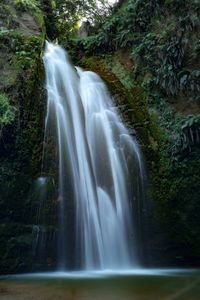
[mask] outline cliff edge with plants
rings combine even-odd
[[[114,11],[96,31],[86,38],[61,39],[61,43],[73,54],[74,44],[76,56],[79,55],[79,63],[102,74],[107,82],[113,82],[113,76],[104,76],[105,72],[113,75],[121,82],[127,93],[125,102],[128,104],[122,114],[135,128],[146,158],[149,186],[147,196],[148,217],[151,230],[146,234],[151,236],[148,245],[150,256],[150,263],[155,262],[162,265],[199,265],[200,261],[199,219],[200,209],[199,195],[200,191],[200,147],[200,104],[199,100],[200,84],[200,43],[199,39],[200,27],[200,1],[160,0],[153,1],[149,0],[130,0],[122,1]]]
[[[36,211],[36,205],[30,198],[31,188],[35,177],[39,172],[42,147],[42,132],[44,113],[44,76],[41,61],[41,57],[44,45],[45,29],[44,20],[39,1],[20,0],[10,1],[2,0],[0,8],[0,67],[1,71],[0,78],[0,190],[0,217],[1,221],[0,228],[0,253],[1,257],[0,268],[0,273],[5,273],[20,272],[30,270],[32,245],[34,234],[34,227]]]

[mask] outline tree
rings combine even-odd
[[[59,33],[66,33],[69,35],[73,35],[77,30],[79,26],[80,21],[85,20],[89,21],[92,25],[101,24],[106,16],[110,14],[112,10],[112,6],[109,4],[109,0],[56,0],[52,1],[52,5],[57,22],[57,28]]]

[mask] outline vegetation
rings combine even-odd
[[[7,97],[5,94],[0,94],[0,122],[1,126],[4,125],[11,124],[15,117],[15,111],[14,107],[11,106]]]
[[[72,40],[80,54],[82,64],[92,68],[95,63],[91,64],[91,56],[97,61],[101,58],[101,64],[107,71],[115,74],[121,82],[131,93],[134,97],[130,97],[133,109],[132,114],[129,118],[134,123],[146,157],[149,174],[150,186],[149,191],[152,201],[149,205],[154,207],[154,214],[149,217],[151,219],[154,233],[151,237],[151,247],[154,258],[163,263],[180,264],[199,264],[200,259],[198,255],[200,244],[198,234],[199,228],[197,217],[200,213],[199,200],[200,187],[198,183],[200,179],[199,165],[200,144],[199,135],[200,125],[199,121],[200,113],[199,100],[200,64],[199,60],[200,6],[199,1],[168,1],[131,0],[123,2],[120,8],[106,20],[97,33],[86,38]],[[145,96],[146,102],[140,95],[139,99],[134,90],[139,88]],[[162,253],[165,253],[165,261],[162,260]],[[156,250],[158,246],[163,250]],[[158,230],[158,223],[161,229]],[[169,261],[165,262],[168,256]]]
[[[46,15],[47,30],[51,38],[62,40],[64,38],[75,37],[77,34],[79,28],[82,20],[87,20],[94,30],[101,25],[107,16],[111,14],[112,10],[112,7],[107,0],[98,0],[100,1],[92,0],[85,0],[87,1],[79,0],[56,0],[52,1],[48,0],[42,0],[41,2]]]
[[[43,83],[43,75],[41,67],[41,60],[40,55],[43,49],[44,39],[44,22],[42,13],[39,8],[40,6],[39,1],[2,1],[1,6],[0,51],[0,124],[1,131],[0,146],[0,217],[1,221],[0,226],[1,259],[0,268],[0,273],[9,273],[26,270],[30,270],[31,260],[32,243],[34,238],[33,225],[35,222],[35,206],[34,202],[30,202],[32,187],[36,174],[39,172],[42,147],[41,143],[42,133],[40,129],[43,123],[44,98]]]

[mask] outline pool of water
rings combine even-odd
[[[4,276],[0,277],[0,299],[3,300],[173,300],[177,299],[186,300],[200,300],[200,270],[183,270],[158,269],[142,270],[114,271],[109,270],[100,272],[65,272],[43,273],[28,274]]]

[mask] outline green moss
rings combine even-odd
[[[41,52],[41,38],[39,38],[36,36],[31,36],[30,38],[24,39],[24,43],[22,44],[18,44],[16,47],[16,58],[19,65],[24,69],[29,69],[33,70],[36,65],[35,63],[40,57],[39,49]]]
[[[0,266],[1,273],[7,273],[23,271],[31,269],[31,259],[32,244],[34,237],[32,233],[32,226],[36,221],[36,201],[31,202],[31,195],[30,191],[36,176],[40,172],[43,134],[41,128],[43,128],[43,115],[46,96],[44,92],[44,80],[41,56],[43,50],[45,31],[41,27],[38,20],[37,15],[43,20],[43,14],[39,8],[39,0],[36,8],[31,6],[37,3],[35,1],[28,1],[31,7],[27,6],[27,1],[22,3],[10,1],[8,5],[11,13],[13,11],[13,17],[16,22],[9,23],[5,17],[5,28],[0,29],[0,66],[1,70],[0,79],[0,116],[4,123],[3,139],[0,139],[1,156],[0,159],[0,211],[0,215],[2,226],[0,223],[0,232],[5,229],[0,238],[2,247],[0,251],[2,259]],[[9,114],[4,112],[11,108],[16,116],[15,118]],[[8,235],[4,236],[7,229]],[[12,225],[11,230],[8,224]]]
[[[185,19],[182,7],[182,15],[177,22],[177,15],[170,15],[163,23],[163,17],[153,18],[148,34],[133,35],[132,56],[125,48],[124,55],[119,54],[124,50],[107,53],[108,49],[101,44],[96,52],[95,44],[98,37],[86,41],[86,55],[81,60],[83,65],[101,75],[108,85],[112,95],[118,94],[122,98],[122,102],[126,107],[127,111],[122,111],[122,117],[125,113],[124,119],[136,129],[138,138],[145,154],[149,177],[148,201],[154,208],[149,211],[149,219],[153,227],[153,233],[148,230],[151,241],[151,248],[154,262],[162,263],[189,265],[200,263],[199,251],[200,247],[199,233],[200,229],[198,219],[200,214],[199,195],[200,191],[199,144],[199,107],[197,102],[199,87],[199,71],[197,31],[196,19]],[[93,53],[101,53],[97,56],[87,56]],[[84,52],[84,42],[80,51]],[[180,39],[179,32],[183,33]],[[177,32],[177,26],[181,28]],[[194,32],[190,39],[191,32]],[[168,249],[167,254],[164,249]]]
[[[19,270],[26,269],[29,263],[30,264],[31,253],[32,249],[33,231],[32,226],[23,225],[20,223],[8,222],[10,223],[4,223],[0,224],[0,241],[2,246],[0,250],[1,260],[0,266],[2,274],[10,273],[14,273]]]
[[[125,105],[127,110],[121,112],[124,117],[125,121],[129,123],[131,122],[137,133],[138,138],[140,141],[145,152],[152,156],[152,152],[155,152],[158,148],[163,139],[163,132],[159,128],[154,119],[148,112],[147,96],[144,90],[141,86],[134,86],[133,81],[131,81],[130,74],[126,72],[126,69],[114,55],[113,59],[113,61],[111,55],[107,56],[103,56],[83,57],[81,61],[82,66],[91,69],[99,74],[107,84],[112,95],[120,97],[120,102],[119,107]]]
[[[44,19],[43,13],[42,13],[40,5],[40,1],[36,0],[15,0],[14,5],[15,3],[15,6],[18,11],[25,12],[33,14],[36,18],[40,27],[42,35],[44,36],[45,32],[45,28]]]
[[[33,10],[37,10],[38,8],[39,2],[36,0],[15,0],[14,2],[16,7],[19,9],[23,10],[24,11],[28,11],[29,9]]]
[[[14,99],[18,97],[18,89],[20,89],[21,80],[20,78],[23,73],[26,78],[26,86],[27,92],[32,90],[35,80],[35,75],[37,71],[37,67],[38,63],[41,63],[41,53],[43,49],[44,39],[40,36],[30,36],[16,30],[4,30],[0,32],[0,45],[2,45],[3,50],[1,55],[0,64],[4,67],[2,72],[0,76],[2,80],[1,83],[5,90],[9,88],[9,92]],[[13,92],[15,95],[13,97]]]
[[[104,67],[111,71],[114,74],[118,77],[122,84],[127,90],[131,90],[134,86],[133,78],[132,77],[131,70],[127,70],[120,61],[120,59],[118,55],[113,56],[109,55],[106,55],[105,58]]]
[[[14,121],[15,117],[15,109],[14,107],[10,105],[10,102],[8,98],[5,94],[0,94],[0,126],[5,125],[11,124]]]
[[[5,28],[12,28],[17,26],[17,17],[14,9],[9,5],[1,3],[0,10],[1,17],[1,21],[3,24],[2,29]]]

